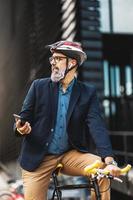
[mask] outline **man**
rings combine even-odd
[[[22,169],[22,175],[24,184],[25,200],[46,200],[47,192],[51,174],[59,162],[63,164],[63,173],[70,175],[84,175],[84,168],[97,160],[102,160],[107,168],[113,176],[118,176],[120,172],[114,160],[108,133],[103,122],[100,112],[97,98],[95,88],[80,82],[76,79],[78,67],[86,60],[86,54],[78,43],[65,41],[60,41],[49,46],[52,56],[50,62],[52,70],[51,77],[49,78],[35,80],[32,84],[26,97],[20,114],[22,119],[27,122],[23,125],[21,124],[21,120],[16,120],[16,132],[24,136],[21,153],[19,158]],[[108,190],[102,194],[102,200],[109,200],[111,196],[108,189],[109,185],[108,181],[103,179],[99,182],[100,188],[103,191]],[[90,133],[93,138],[97,148],[98,155],[89,154],[86,143],[88,143],[90,139],[86,136]],[[92,199],[96,199],[94,193],[92,193]]]

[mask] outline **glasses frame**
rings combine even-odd
[[[50,58],[49,56],[49,61],[50,63],[54,60],[55,63],[57,63],[61,61],[63,59],[67,59],[69,57],[63,56],[51,56]]]

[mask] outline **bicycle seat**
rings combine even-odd
[[[63,164],[59,163],[56,167],[56,168],[53,172],[54,174],[58,176],[60,174],[62,167],[63,169]]]

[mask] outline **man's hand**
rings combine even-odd
[[[120,171],[122,170],[118,167],[110,164],[111,165],[107,165],[104,169],[110,172],[110,176],[111,175],[115,177],[117,177],[121,175]]]
[[[106,165],[105,170],[109,171],[112,176],[116,176],[116,177],[120,176],[120,170],[121,170],[117,165],[116,160],[115,162],[113,157],[106,157],[105,159],[105,163]]]
[[[16,122],[16,126],[17,130],[21,135],[28,134],[30,133],[32,128],[31,127],[29,122],[25,122],[25,123],[22,127],[21,122],[21,120],[17,120]]]

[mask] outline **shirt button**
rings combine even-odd
[[[51,128],[51,132],[55,131],[53,130],[55,129]]]

